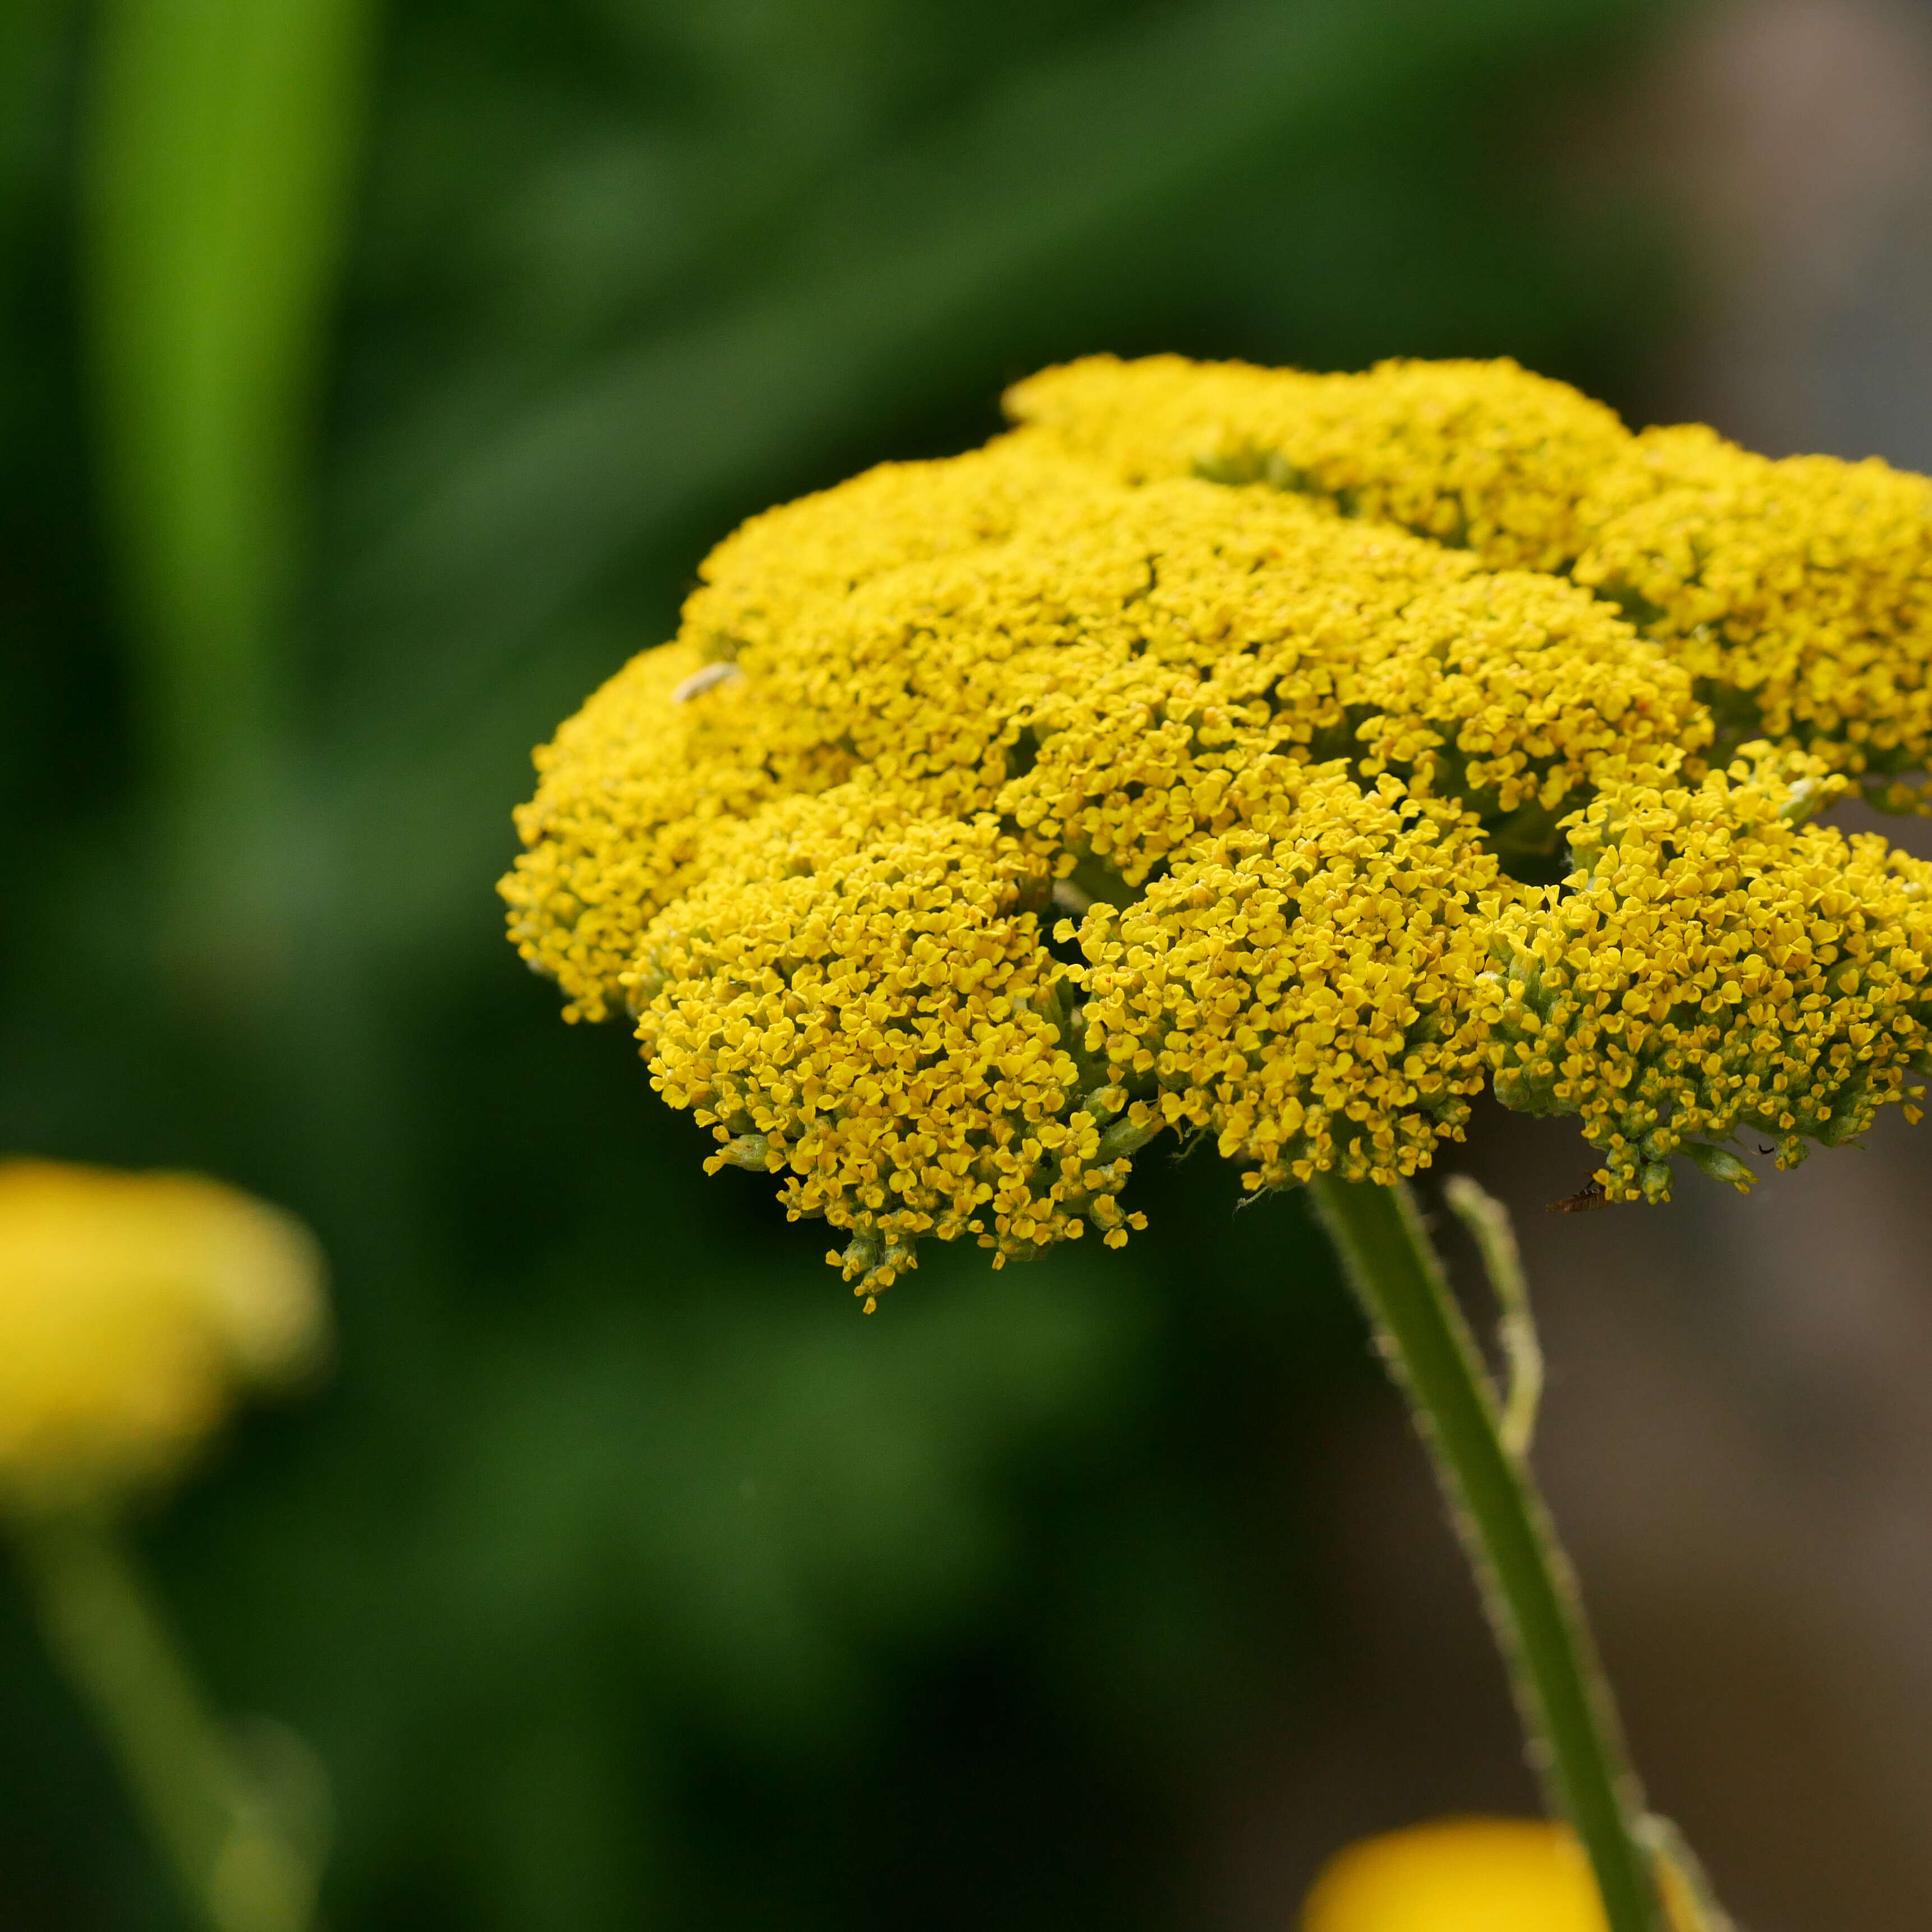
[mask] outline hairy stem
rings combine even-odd
[[[1591,1859],[1611,1932],[1658,1932],[1663,1921],[1650,1859],[1643,1848],[1644,1808],[1570,1568],[1524,1460],[1505,1444],[1499,1402],[1407,1187],[1346,1182],[1324,1174],[1310,1184],[1316,1205],[1430,1453],[1506,1660],[1534,1764],[1552,1807],[1569,1820]]]
[[[1468,1230],[1478,1247],[1502,1314],[1498,1336],[1509,1372],[1502,1414],[1502,1437],[1505,1450],[1518,1461],[1526,1456],[1532,1446],[1544,1378],[1544,1365],[1518,1246],[1507,1208],[1467,1174],[1451,1175],[1444,1185],[1444,1198]]]

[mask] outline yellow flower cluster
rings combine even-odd
[[[20,1160],[0,1164],[0,1504],[40,1510],[100,1503],[172,1472],[219,1422],[241,1385],[284,1377],[314,1357],[326,1326],[319,1259],[313,1240],[292,1218],[211,1181],[189,1175],[129,1174]]]
[[[1913,877],[1874,845],[1797,826],[1788,804],[1856,780],[1897,803],[1932,742],[1932,485],[1874,464],[1765,461],[1695,429],[1630,434],[1603,406],[1507,363],[1394,363],[1350,376],[1100,357],[1033,377],[1008,398],[1015,429],[967,456],[884,467],[751,520],[707,560],[677,639],[625,666],[544,748],[506,896],[523,956],[560,984],[571,1018],[633,1014],[661,1091],[710,1126],[723,1159],[782,1175],[787,1206],[847,1235],[839,1264],[867,1298],[914,1262],[918,1238],[970,1235],[1004,1259],[1093,1228],[1120,1240],[1127,1158],[1152,1133],[1208,1132],[1263,1186],[1332,1170],[1387,1180],[1426,1164],[1489,1070],[1510,1103],[1576,1114],[1606,1156],[1606,1185],[1655,1193],[1670,1154],[1747,1132],[1837,1140],[1896,1098],[1922,1045]],[[1773,939],[1784,950],[1722,1030],[1708,996]]]
[[[1569,828],[1576,869],[1563,892],[1505,908],[1492,927],[1497,1094],[1508,1104],[1530,1112],[1575,1114],[1606,1162],[1601,1180],[1611,1199],[1667,1197],[1671,1155],[1685,1150],[1708,1170],[1748,1188],[1750,1171],[1718,1144],[1741,1132],[1773,1138],[1780,1167],[1802,1160],[1808,1138],[1835,1146],[1868,1130],[1880,1105],[1900,1101],[1914,1119],[1908,1076],[1925,1068],[1932,1015],[1932,866],[1888,850],[1883,839],[1796,822],[1833,792],[1817,763],[1760,748],[1695,788],[1622,786],[1600,794]]]
[[[1148,1138],[1116,1122],[1124,1106],[1083,1100],[1081,1063],[1062,1042],[1070,1030],[1065,992],[1037,933],[1049,881],[996,820],[902,822],[892,796],[856,783],[784,803],[753,824],[703,884],[662,915],[637,980],[655,1084],[672,1105],[690,1108],[724,1142],[712,1161],[790,1174],[782,1197],[791,1219],[825,1217],[854,1234],[847,1250],[827,1256],[870,1298],[911,1263],[919,1238],[974,1235],[995,1249],[995,1264],[1095,1227],[1117,1245],[1131,1220],[1118,1205],[1130,1149]]]
[[[1318,375],[1158,356],[1129,364],[1103,356],[1048,371],[1015,386],[1006,400],[1015,420],[1036,426],[1062,446],[1137,484],[1172,475],[1203,475],[1223,483],[1261,483],[1324,499],[1345,514],[1398,525],[1441,543],[1471,550],[1490,567],[1558,570],[1582,548],[1580,508],[1607,470],[1624,459],[1629,436],[1613,412],[1564,385],[1529,375],[1511,362],[1386,362],[1365,374]]]
[[[1250,1188],[1304,1182],[1318,1170],[1387,1184],[1427,1163],[1437,1141],[1458,1132],[1487,1071],[1483,1036],[1468,1010],[1466,990],[1480,964],[1498,870],[1466,818],[1409,797],[1392,778],[1365,794],[1339,765],[1283,769],[1268,806],[1244,829],[1205,842],[1124,911],[1096,905],[1078,934],[1089,965],[1072,976],[1083,992],[1086,1049],[1106,1064],[1114,1083],[1103,1097],[1136,1124],[1213,1132],[1222,1156],[1244,1162]]]
[[[1911,802],[1912,789],[1885,781],[1922,769],[1932,733],[1932,482],[1871,460],[1852,464],[1817,456],[1774,461],[1734,447],[1699,424],[1629,433],[1606,408],[1510,363],[1388,362],[1363,375],[1321,376],[1156,357],[1130,364],[1102,356],[1044,373],[1010,392],[1009,407],[1066,448],[1136,482],[1190,472],[1307,494],[1350,515],[1388,521],[1475,554],[1486,566],[1565,573],[1618,603],[1691,675],[1714,713],[1726,752],[1759,736],[1823,755],[1835,770],[1874,776],[1873,796],[1894,808]]]
[[[1691,673],[1732,746],[1761,736],[1822,754],[1834,770],[1872,776],[1874,799],[1897,808],[1912,802],[1912,788],[1876,782],[1922,768],[1932,731],[1932,482],[1871,460],[1852,465],[1816,456],[1775,462],[1727,444],[1707,428],[1693,425],[1648,431],[1634,440],[1630,459],[1607,472],[1591,506],[1591,539],[1574,564],[1576,580],[1617,599]]]

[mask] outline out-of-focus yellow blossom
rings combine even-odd
[[[1360,1842],[1336,1854],[1322,1873],[1304,1906],[1301,1932],[1605,1932],[1606,1921],[1587,1860],[1570,1833],[1563,1826],[1532,1820],[1468,1818],[1424,1824]]]
[[[0,1162],[0,1504],[40,1510],[104,1502],[172,1472],[220,1422],[242,1386],[282,1378],[314,1359],[326,1331],[320,1258],[313,1240],[292,1217],[204,1178],[170,1174],[139,1174],[38,1161]]]
[[[1695,429],[1630,434],[1602,406],[1507,363],[1399,363],[1335,377],[1162,358],[1077,362],[1016,388],[1014,430],[964,457],[885,467],[751,520],[706,561],[677,639],[626,666],[544,748],[506,896],[523,956],[560,983],[569,1018],[632,1012],[665,1097],[698,1112],[728,1160],[780,1174],[788,1206],[846,1237],[834,1258],[868,1300],[914,1262],[920,1238],[971,1236],[1006,1258],[1093,1228],[1120,1240],[1128,1160],[1154,1134],[1208,1132],[1263,1186],[1330,1171],[1387,1182],[1426,1165],[1486,1076],[1509,1103],[1580,1118],[1615,1196],[1661,1192],[1676,1151],[1742,1180],[1730,1135],[1774,1136],[1780,1160],[1859,1132],[1925,1061],[1919,874],[1882,848],[1796,822],[1856,778],[1897,803],[1932,740],[1930,484],[1872,464],[1765,461]]]
[[[1304,1905],[1300,1932],[1605,1932],[1606,1919],[1586,1857],[1568,1826],[1540,1820],[1466,1816],[1432,1822],[1359,1841],[1334,1856],[1321,1873]],[[1654,1869],[1670,1932],[1720,1932],[1729,1922],[1699,1898],[1700,1880],[1668,1850],[1657,1858]]]

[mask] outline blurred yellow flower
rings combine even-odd
[[[1540,1821],[1471,1818],[1428,1823],[1362,1841],[1336,1855],[1319,1876],[1304,1906],[1301,1932],[1604,1932],[1606,1922],[1586,1858],[1567,1828]]]
[[[242,1385],[286,1378],[316,1358],[326,1330],[320,1256],[312,1237],[292,1216],[208,1179],[184,1174],[143,1174],[25,1160],[0,1162],[0,1504],[33,1510],[88,1505],[171,1473],[220,1420]]]

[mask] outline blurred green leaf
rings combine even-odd
[[[1141,18],[997,81],[943,126],[857,162],[783,236],[765,237],[753,291],[579,376],[490,435],[441,476],[389,479],[360,514],[374,547],[346,594],[381,698],[362,712],[400,759],[431,707],[442,714],[498,675],[505,652],[532,643],[640,540],[756,467],[785,464],[831,432],[860,395],[909,400],[940,364],[1004,316],[1082,277],[1094,255],[1257,152],[1310,155],[1392,110],[1413,90],[1600,20],[1601,0],[1532,0],[1446,8],[1424,0],[1220,0]],[[460,637],[454,662],[421,640]]]
[[[96,434],[155,775],[203,838],[221,840],[280,791],[293,673],[282,635],[308,491],[311,434],[364,112],[373,0],[106,0],[97,10],[88,86],[84,249],[95,380]]]

